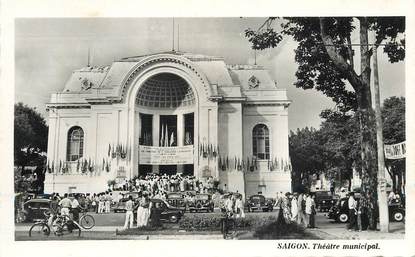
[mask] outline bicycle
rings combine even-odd
[[[90,229],[94,227],[95,225],[95,220],[93,216],[87,213],[87,208],[82,208],[82,214],[80,218],[79,219],[79,223],[82,228],[86,229]]]
[[[55,219],[52,222],[52,226],[55,235],[59,236],[63,236],[67,234],[71,234],[80,237],[81,233],[81,226],[77,222],[72,220],[69,216],[65,215],[57,215]],[[46,238],[51,234],[51,229],[48,223],[51,213],[44,213],[46,217],[42,221],[34,223],[29,230],[29,237]]]
[[[221,231],[224,239],[228,238],[228,234],[232,234],[234,232],[235,228],[235,221],[233,218],[233,213],[229,211],[225,211],[224,215],[221,220]]]
[[[49,225],[48,226],[48,221],[50,214],[46,214],[45,212],[45,218],[41,221],[37,222],[30,227],[29,232],[29,237],[47,237],[49,236],[51,231]]]

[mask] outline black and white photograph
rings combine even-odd
[[[14,244],[35,244],[52,243],[56,247],[67,242],[115,240],[142,243],[157,240],[153,246],[163,248],[163,242],[182,240],[189,243],[202,241],[198,245],[240,240],[249,244],[256,241],[270,242],[275,251],[314,251],[335,250],[352,255],[379,253],[385,249],[381,242],[405,243],[413,222],[408,217],[415,184],[407,178],[411,167],[407,161],[407,148],[408,87],[408,19],[406,15],[353,15],[346,12],[342,15],[273,15],[193,16],[103,17],[96,15],[81,17],[13,17],[14,77],[11,96],[10,152],[10,174],[14,181],[6,195],[10,205],[8,223],[13,224],[9,236]]]

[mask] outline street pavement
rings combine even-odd
[[[51,236],[46,240],[61,240],[114,239],[140,239],[144,240],[148,239],[152,240],[185,239],[213,240],[222,238],[219,232],[215,232],[195,234],[187,234],[180,231],[177,224],[168,224],[167,229],[174,230],[176,233],[166,234],[160,234],[125,236],[115,235],[116,229],[121,229],[124,223],[125,213],[113,213],[99,214],[92,213],[95,219],[96,223],[95,227],[89,230],[82,230],[81,238],[68,236],[62,237]],[[327,218],[323,212],[316,215],[316,229],[308,229],[309,232],[323,239],[353,239],[357,240],[362,239],[403,239],[405,231],[405,224],[401,222],[390,222],[390,233],[382,233],[379,231],[364,231],[360,232],[352,231],[348,231],[345,224],[337,223]],[[16,240],[32,240],[27,234],[32,223],[20,223],[15,225],[15,234]],[[279,213],[275,211],[271,212],[264,212],[246,213],[247,216],[257,216],[257,218],[264,218],[271,215],[276,215]],[[201,213],[198,215],[214,215],[211,213]]]

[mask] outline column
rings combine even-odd
[[[184,114],[178,114],[177,117],[177,146],[184,146],[184,135],[185,131]],[[183,173],[184,169],[184,166],[182,165],[177,165],[177,173]]]
[[[153,146],[159,146],[159,141],[160,141],[159,137],[160,123],[160,115],[158,114],[153,114],[152,117],[152,134]],[[152,172],[155,173],[159,173],[159,165],[153,165],[152,168]]]

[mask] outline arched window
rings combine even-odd
[[[81,127],[76,126],[71,128],[68,132],[67,153],[67,161],[77,161],[78,159],[83,157],[83,147],[84,133]]]
[[[270,158],[269,136],[269,131],[266,125],[262,124],[257,124],[253,129],[253,155],[257,157],[258,159],[262,160],[266,160]]]

